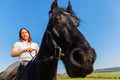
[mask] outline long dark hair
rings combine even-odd
[[[29,36],[28,42],[31,42],[32,40],[31,34],[30,34],[29,30],[23,27],[23,28],[22,27],[19,31],[19,40],[22,41],[23,39],[21,35],[21,31],[24,29],[25,30],[28,32]]]

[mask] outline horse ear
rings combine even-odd
[[[57,5],[58,0],[54,0],[54,1],[51,6],[51,10],[56,7],[58,7],[58,3]]]
[[[56,3],[59,1],[55,0],[54,1],[51,6],[51,8],[49,12],[49,18],[51,15],[52,11],[55,7],[58,8],[58,4]]]
[[[69,13],[73,13],[72,8],[70,1],[70,0],[68,2],[67,12],[68,10]]]

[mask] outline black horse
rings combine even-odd
[[[47,28],[44,34],[43,39],[41,44],[39,53],[38,54],[35,59],[30,62],[25,68],[25,70],[23,70],[22,75],[20,75],[18,76],[18,80],[56,80],[56,76],[57,70],[58,59],[61,59],[63,62],[65,66],[67,74],[71,77],[73,78],[78,77],[85,77],[93,71],[93,65],[96,58],[96,54],[94,49],[93,49],[85,38],[82,34],[78,29],[79,24],[79,20],[75,14],[73,13],[72,8],[70,1],[69,2],[68,6],[66,9],[62,8],[59,8],[57,4],[57,0],[54,0],[54,1],[51,6],[51,9],[49,13],[50,18],[49,21]]]

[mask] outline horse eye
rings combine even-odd
[[[72,17],[71,18],[71,19],[74,25],[77,26],[79,25],[77,19],[76,19]]]

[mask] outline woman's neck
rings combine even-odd
[[[25,43],[28,45],[32,45],[30,44],[32,43],[27,40],[25,40]]]

